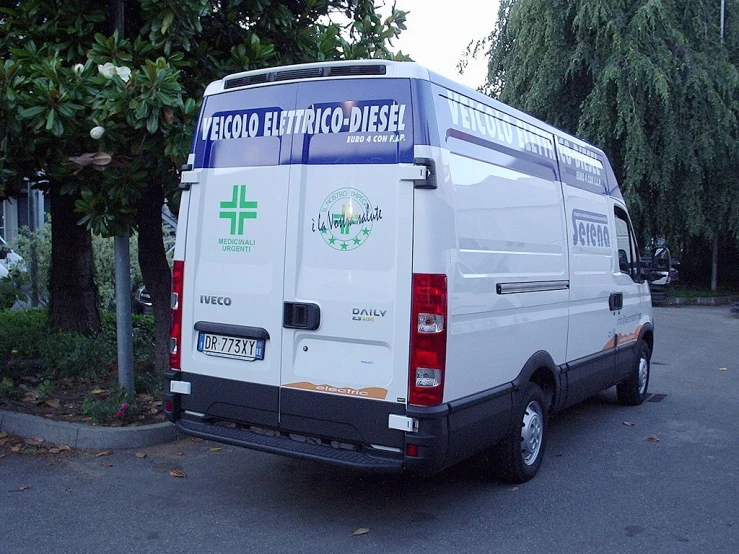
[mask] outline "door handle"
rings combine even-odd
[[[320,325],[320,307],[312,303],[306,303],[284,302],[283,325],[286,328],[312,330],[317,330]]]
[[[615,311],[623,309],[623,293],[619,292],[620,293],[611,293],[609,297],[609,305],[610,311]]]

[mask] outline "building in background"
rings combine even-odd
[[[43,225],[49,208],[47,196],[41,190],[30,188],[27,183],[17,197],[2,201],[2,210],[0,210],[0,236],[8,243],[12,242],[18,235],[19,230],[24,227],[28,227],[33,230]]]

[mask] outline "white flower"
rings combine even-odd
[[[127,67],[123,66],[124,67],[116,67],[116,71],[119,77],[126,83],[129,81],[131,74],[131,69]]]
[[[85,66],[79,63],[73,66],[73,71],[77,76],[81,76],[84,70]]]
[[[98,140],[104,135],[105,131],[105,129],[101,126],[96,126],[90,130],[90,135],[92,139]]]
[[[116,75],[116,66],[109,62],[103,65],[98,65],[98,69],[101,74],[107,78],[112,78],[115,73]]]

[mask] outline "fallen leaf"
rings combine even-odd
[[[0,439],[4,439],[4,438],[8,437],[8,433],[6,432],[0,432]]]
[[[204,439],[197,437],[190,437],[189,440],[193,442],[203,442]]]
[[[624,420],[623,425],[627,426],[631,427],[629,426],[634,426],[634,424],[633,422],[625,421]]]
[[[108,468],[113,467],[113,464],[108,462],[104,462],[103,464],[102,462],[102,466]]]
[[[142,393],[141,393],[137,395],[137,399],[141,401],[142,402],[149,402],[153,400],[153,397],[150,395]]]
[[[45,449],[40,448],[42,449],[38,449],[33,453],[36,455],[43,455],[49,452]]]
[[[58,454],[62,451],[58,448],[50,448],[48,451],[49,454]]]
[[[50,399],[45,401],[46,405],[55,409],[60,409],[60,404],[59,400],[55,399]]]
[[[163,109],[162,107],[162,114],[165,120],[168,125],[172,125],[174,122],[174,117],[172,109],[168,107],[164,107]]]
[[[98,388],[93,388],[95,389],[90,390],[90,394],[97,395],[101,394],[106,391],[102,389]]]
[[[519,487],[512,487],[508,489],[510,490],[508,491],[515,491],[519,490]]]
[[[352,536],[358,536],[366,534],[370,532],[370,529],[368,528],[360,528],[353,532]]]
[[[140,459],[146,458],[147,454],[143,452],[137,452],[136,451],[135,456]]]
[[[29,486],[24,486],[26,485],[18,487],[18,490],[21,491],[27,490],[31,487]]]
[[[99,457],[108,456],[112,454],[114,452],[111,450],[106,450],[95,454],[95,457]]]
[[[11,448],[11,452],[16,453],[20,452],[21,448],[22,448],[21,445],[16,445]]]
[[[648,437],[647,440],[651,442],[660,442],[660,440],[656,435],[652,435]]]
[[[728,368],[724,367],[720,368],[719,367],[719,371],[727,371]]]
[[[44,443],[44,438],[42,437],[35,437],[33,438],[25,439],[24,443],[30,446],[40,446]]]
[[[60,444],[56,446],[62,451],[71,451],[71,447],[68,445],[64,444]]]
[[[223,448],[221,447],[214,447],[209,449],[210,452],[219,452],[223,450]]]
[[[180,478],[185,478],[185,475],[181,470],[177,469],[171,469],[169,474],[173,477]]]

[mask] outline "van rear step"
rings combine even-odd
[[[317,461],[367,471],[389,473],[398,473],[403,471],[403,459],[397,453],[395,458],[385,457],[383,452],[373,452],[339,449],[329,446],[293,440],[284,434],[277,436],[262,434],[243,427],[228,427],[212,423],[182,418],[175,422],[176,427],[185,434],[234,445],[296,458]]]

